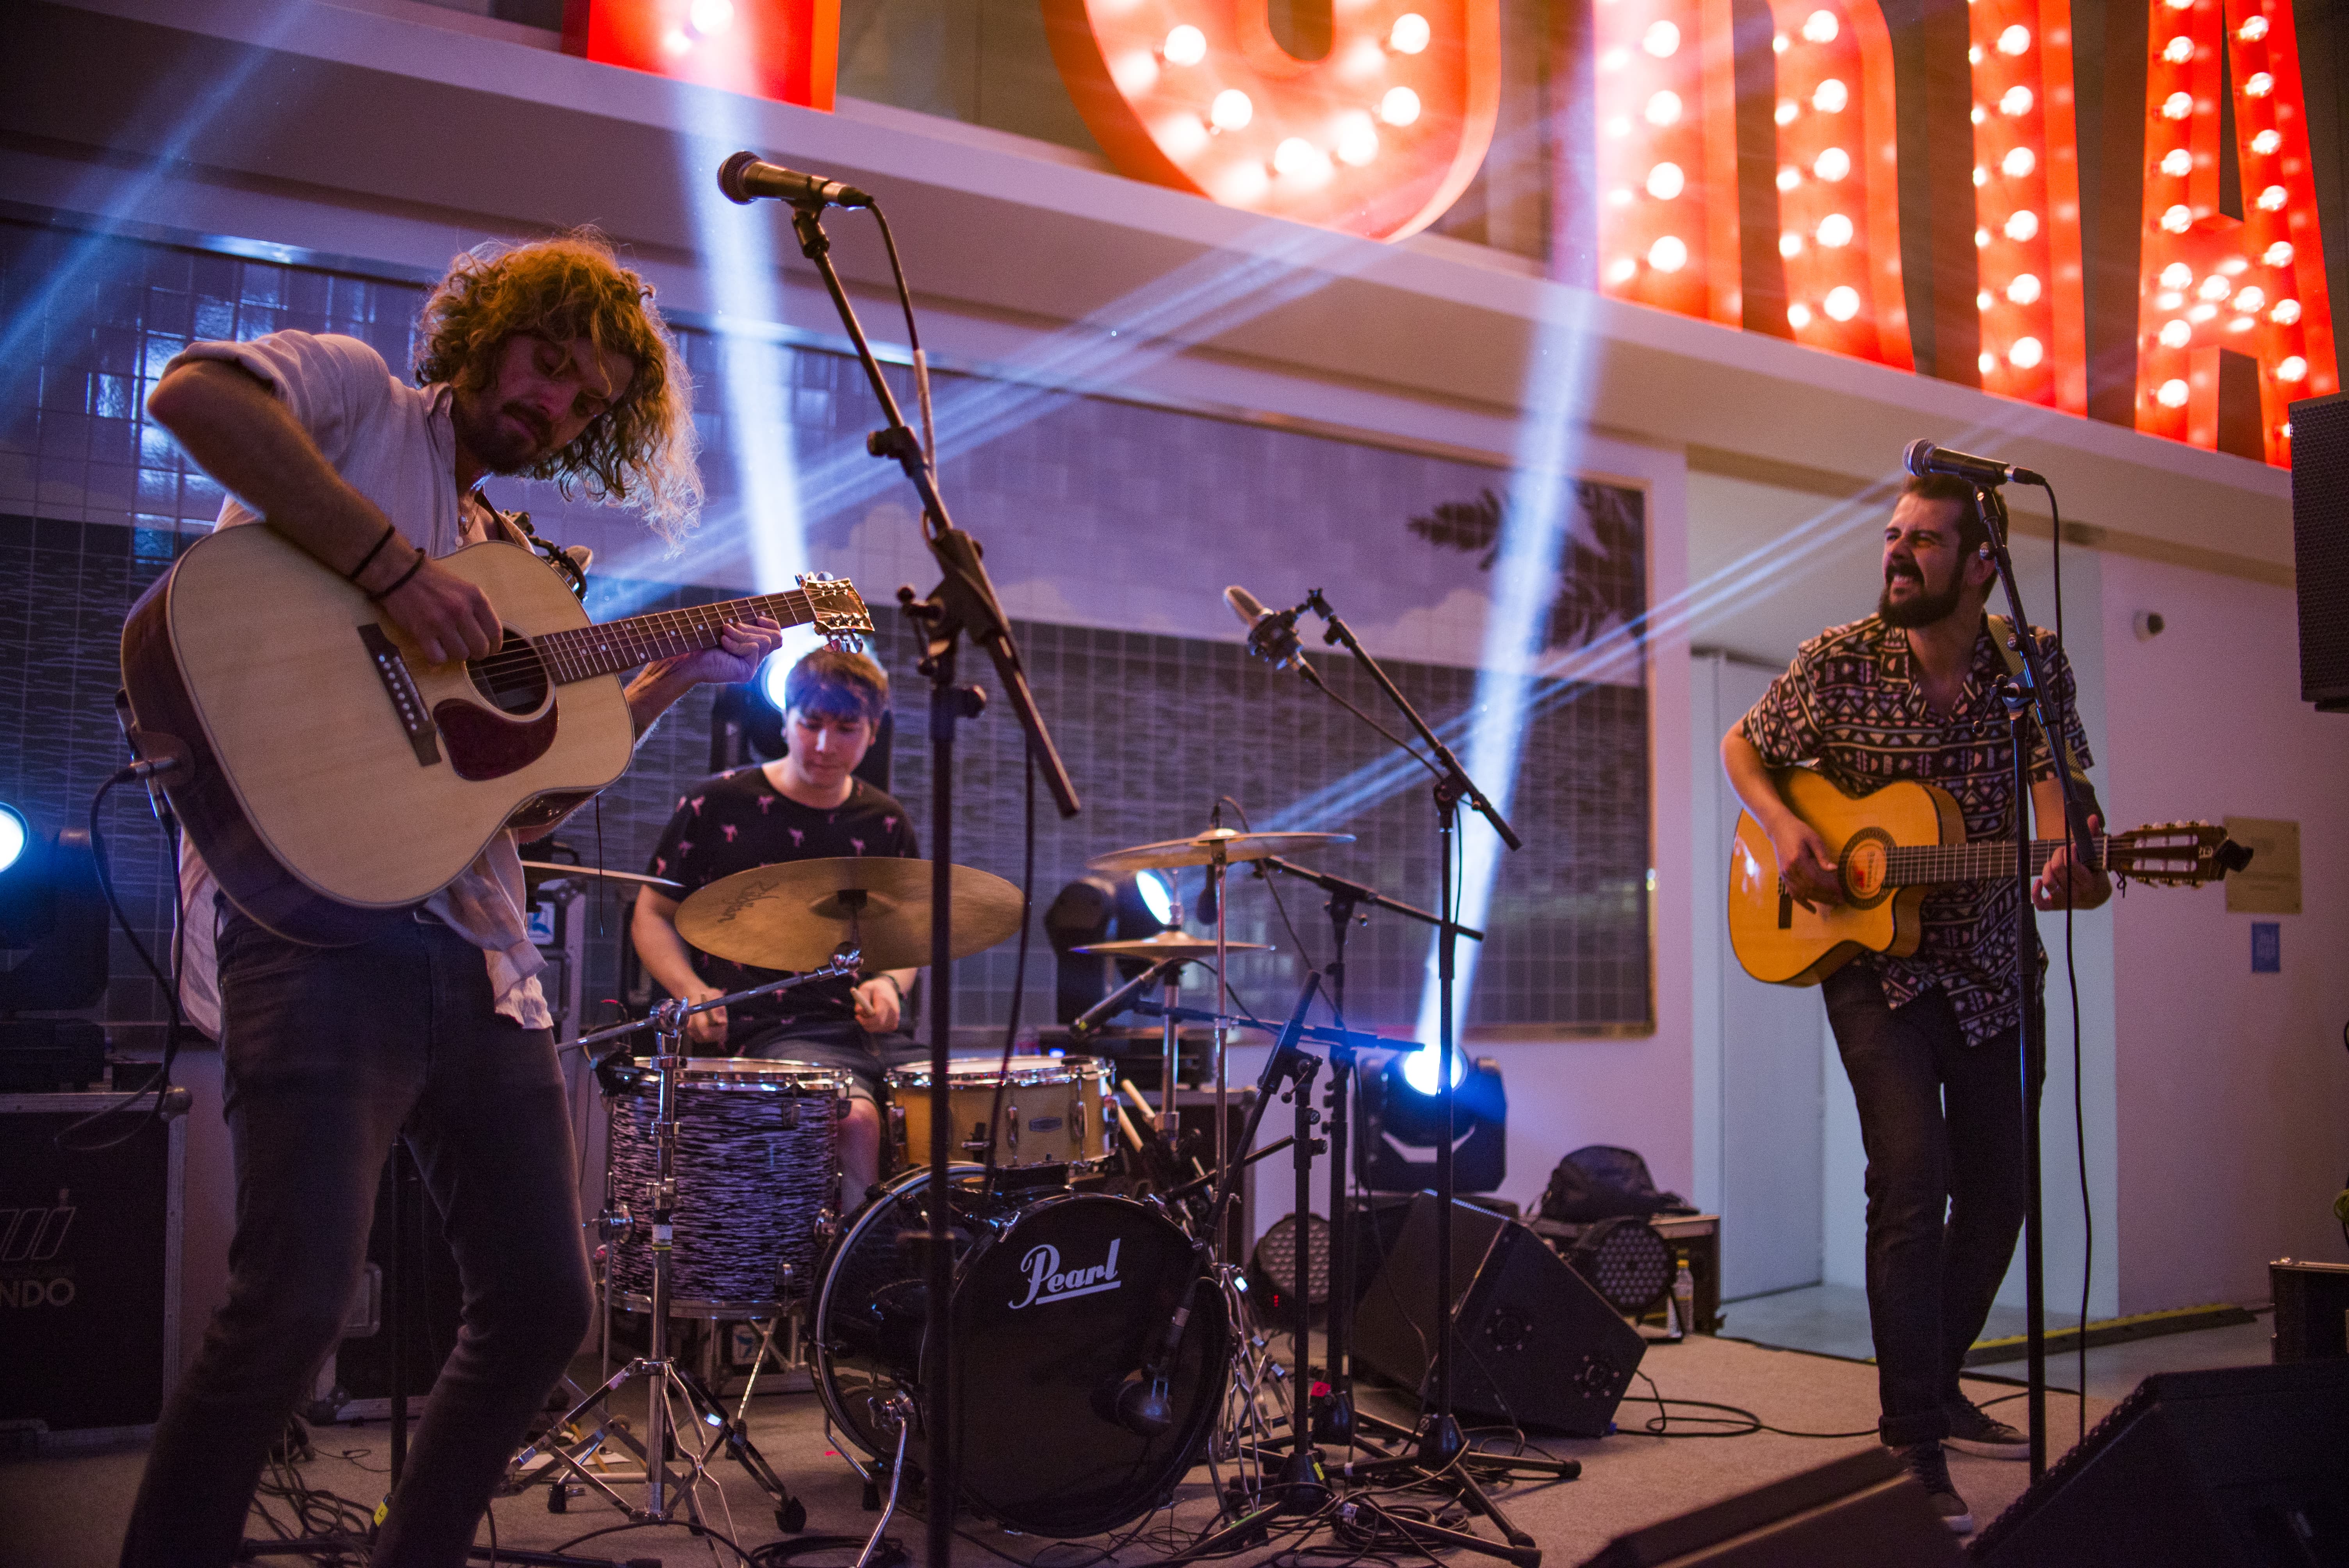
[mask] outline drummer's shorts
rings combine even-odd
[[[778,1024],[728,1047],[732,1055],[771,1060],[802,1062],[847,1074],[851,1097],[878,1107],[884,1075],[898,1066],[928,1059],[928,1048],[904,1033],[874,1034],[851,1022],[812,1021]]]

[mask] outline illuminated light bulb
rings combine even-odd
[[[2301,306],[2297,299],[2286,298],[2277,302],[2269,314],[2269,319],[2277,325],[2289,325],[2295,324],[2301,319],[2302,312]]]
[[[1292,137],[1282,139],[1278,145],[1272,157],[1275,172],[1287,176],[1300,174],[1310,170],[1319,160],[1312,145],[1301,138]]]
[[[1207,52],[1207,42],[1202,30],[1193,25],[1184,24],[1174,27],[1167,35],[1161,52],[1169,64],[1183,67],[1195,66],[1203,61]]]
[[[2237,315],[2229,322],[2227,329],[2230,332],[2241,332],[2251,328],[2255,324],[2254,317],[2248,315]]]
[[[1988,375],[1995,372],[1999,366],[1999,362],[1995,355],[1988,351],[1983,351],[1978,356],[1978,367],[1982,374]]]
[[[2011,214],[2003,227],[2003,232],[2009,239],[2019,242],[2032,240],[2039,232],[2039,222],[2035,213],[2028,210],[2019,210]]]
[[[1977,299],[1978,311],[1986,312],[1993,307],[1996,296],[1987,288],[1978,291]]]
[[[1822,151],[1814,161],[1813,173],[1820,180],[1831,182],[1843,180],[1850,173],[1852,165],[1849,154],[1840,147],[1829,147]]]
[[[2031,48],[2032,37],[2027,28],[2018,24],[2009,26],[2001,33],[1995,44],[1999,51],[2010,57],[2020,57]]]
[[[2183,349],[2191,343],[2192,326],[2183,319],[2174,318],[2163,324],[2158,332],[2158,338],[2161,345],[2171,349]]]
[[[2257,197],[2256,203],[2261,210],[2272,211],[2280,210],[2287,204],[2288,193],[2283,186],[2272,184],[2263,189]]]
[[[1421,114],[1421,101],[1415,91],[1405,86],[1397,86],[1389,89],[1380,101],[1379,118],[1392,126],[1402,127],[1414,123]]]
[[[1974,241],[1978,249],[1985,248],[1990,244],[1992,237],[1990,231],[1984,227],[1978,227],[1974,235]]]
[[[1990,176],[1987,169],[1980,165],[1976,165],[1971,171],[1972,183],[1978,188],[1986,186]]]
[[[1253,104],[1247,94],[1238,88],[1226,88],[1216,94],[1210,106],[1210,122],[1217,130],[1235,131],[1245,128],[1253,119]]]
[[[2173,233],[2184,233],[2191,227],[2193,217],[2190,208],[2181,203],[2173,205],[2163,211],[2158,223],[2164,231]]]
[[[1638,273],[1638,263],[1630,257],[1619,257],[1609,263],[1606,273],[1606,280],[1610,284],[1619,285],[1630,282]]]
[[[1395,52],[1405,55],[1417,55],[1425,50],[1432,39],[1432,26],[1425,17],[1416,13],[1407,12],[1398,16],[1390,33],[1389,45]]]
[[[2248,313],[2259,311],[2265,303],[2265,293],[2256,285],[2244,287],[2230,302],[2236,310]]]
[[[2214,273],[2204,279],[2196,291],[2200,299],[2214,301],[2226,298],[2232,291],[2231,285],[2225,276]]]
[[[1634,200],[1633,192],[1628,188],[1618,187],[1608,191],[1606,200],[1609,205],[1619,208],[1628,208]]]
[[[1814,92],[1812,102],[1815,108],[1825,113],[1841,112],[1848,104],[1849,95],[1846,84],[1837,78],[1830,77],[1822,80]]]
[[[2171,177],[2182,178],[2190,174],[2192,168],[2192,156],[2185,148],[2177,148],[2165,154],[2159,162],[2158,167],[2161,172]]]
[[[2156,295],[2155,302],[2158,309],[2166,310],[2175,310],[2182,307],[2186,297],[2183,293],[2175,291],[2166,291]]]
[[[2282,267],[2291,265],[2295,253],[2290,242],[2278,241],[2269,246],[2262,253],[2261,259],[2265,264],[2275,267]]]
[[[2282,139],[2280,132],[2271,128],[2261,130],[2252,139],[2251,144],[2254,152],[2263,155],[2272,155],[2281,149]]]
[[[1677,237],[1669,234],[1659,238],[1651,246],[1648,253],[1649,264],[1660,272],[1670,273],[1678,272],[1687,264],[1689,254],[1687,244]]]
[[[2029,112],[2034,101],[2031,89],[2027,86],[2017,85],[2009,88],[2000,98],[1999,107],[2002,113],[2010,117],[2019,117]]]
[[[706,36],[725,30],[732,25],[736,13],[732,0],[694,0],[688,10],[688,23],[693,31]]]
[[[1603,129],[1608,137],[1619,139],[1629,135],[1632,129],[1632,123],[1628,117],[1617,116],[1609,119],[1606,121]]]
[[[1988,117],[1985,110],[1980,103],[1973,105],[1970,112],[1970,117],[1972,123],[1977,126],[1984,124]]]
[[[2253,15],[2246,20],[2238,32],[2238,37],[2247,42],[2256,42],[2266,36],[2269,30],[2269,20],[2263,15]]]
[[[1779,99],[1775,107],[1774,116],[1776,124],[1782,127],[1790,125],[1799,117],[1800,107],[1794,99]]]
[[[1357,112],[1347,117],[1340,126],[1336,145],[1337,158],[1350,166],[1361,167],[1374,160],[1381,148],[1375,128],[1367,115]]]
[[[1799,232],[1789,231],[1781,234],[1778,243],[1779,252],[1782,257],[1790,258],[1799,254],[1804,250],[1804,240]]]
[[[2173,120],[2184,120],[2193,113],[2193,100],[2190,94],[2181,90],[2170,94],[2164,99],[2160,112],[2167,119]]]
[[[1978,67],[1982,64],[1984,57],[1983,51],[1978,44],[1970,47],[1968,57],[1971,65]]]
[[[2017,275],[2011,281],[2006,290],[2007,297],[2017,304],[2027,305],[2036,302],[2042,295],[2042,284],[2033,273],[2024,273]]]
[[[1843,213],[1830,213],[1821,220],[1815,231],[1816,237],[1821,245],[1830,248],[1840,248],[1849,244],[1856,234],[1852,220]]]
[[[1813,318],[1811,310],[1804,304],[1797,302],[1789,305],[1786,312],[1786,317],[1790,325],[1799,330],[1809,325]]]
[[[2018,146],[2010,150],[2002,161],[2001,169],[2009,178],[2023,178],[2028,176],[2035,167],[2035,157],[2027,147]]]
[[[2187,64],[2194,58],[2195,46],[2191,37],[2181,34],[2170,38],[2162,50],[2162,58],[2173,64]]]
[[[2008,361],[2018,368],[2028,370],[2040,364],[2044,355],[2044,346],[2034,337],[2025,335],[2016,340],[2008,350]]]
[[[1677,123],[1682,113],[1682,101],[1676,93],[1665,88],[1657,92],[1650,98],[1645,107],[1644,117],[1651,125],[1661,128]]]
[[[2167,0],[2169,8],[2175,11],[2184,12],[2191,9],[2196,0]]]
[[[661,46],[670,55],[682,55],[692,47],[692,41],[683,30],[673,28],[664,35]]]
[[[1780,167],[1775,177],[1776,187],[1782,192],[1791,192],[1802,183],[1802,174],[1797,168],[1790,165]]]
[[[2173,378],[2162,384],[2156,395],[2158,400],[2164,407],[2176,408],[2185,406],[2191,395],[2187,382],[2180,378]]]
[[[1831,318],[1838,322],[1848,322],[1857,315],[1860,305],[1860,298],[1857,290],[1847,285],[1838,285],[1828,292],[1822,302],[1822,309]]]
[[[1781,33],[1774,34],[1772,44],[1774,54],[1785,54],[1790,46],[1790,41],[1786,34]]]
[[[1810,14],[1802,25],[1801,33],[1805,39],[1816,44],[1830,43],[1837,36],[1839,29],[1837,18],[1830,12],[1820,8]]]
[[[1685,186],[1685,177],[1682,169],[1675,163],[1664,161],[1657,164],[1651,171],[1646,183],[1648,193],[1656,200],[1670,201],[1681,195]]]
[[[2214,319],[2219,313],[2216,304],[2205,302],[2195,305],[2187,312],[2187,316],[2189,321],[2199,324]]]
[[[1651,26],[1642,36],[1641,46],[1652,57],[1664,58],[1672,56],[1680,47],[1682,39],[1680,29],[1670,20],[1659,20]]]
[[[2283,421],[2279,427],[2279,432],[2285,439],[2290,439],[2292,434],[2292,424],[2289,421]]]
[[[2182,262],[2174,262],[2164,268],[2159,277],[2159,281],[2165,288],[2177,290],[2189,287],[2194,280],[2190,265]]]
[[[2289,384],[2296,384],[2305,377],[2308,368],[2306,360],[2299,356],[2290,356],[2279,362],[2274,368],[2275,379]]]
[[[1614,72],[1619,70],[1630,62],[1630,51],[1626,48],[1618,46],[1603,52],[1599,59],[1599,68],[1603,72]]]
[[[2248,97],[2256,98],[2267,97],[2273,91],[2274,79],[2271,74],[2262,71],[2254,73],[2244,81],[2242,91]]]

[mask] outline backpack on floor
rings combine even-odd
[[[1642,1158],[1634,1150],[1607,1146],[1588,1146],[1568,1154],[1557,1166],[1538,1204],[1540,1218],[1568,1223],[1585,1223],[1619,1216],[1695,1212],[1679,1194],[1658,1191]]]

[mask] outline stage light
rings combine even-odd
[[[96,861],[87,831],[77,828],[45,832],[14,807],[0,804],[0,1011],[78,1009],[95,1005],[103,995],[109,978],[108,913],[98,881]],[[55,1032],[44,1023],[13,1026],[45,1035]]]
[[[1161,872],[1152,870],[1139,872],[1134,878],[1137,894],[1149,915],[1162,930],[1176,923],[1178,913],[1173,881]]]
[[[0,872],[6,872],[22,857],[30,837],[28,826],[25,819],[14,807],[0,802]]]
[[[1434,1054],[1430,1047],[1393,1056],[1380,1071],[1364,1073],[1361,1079],[1362,1135],[1355,1152],[1355,1175],[1364,1187],[1376,1191],[1414,1191],[1433,1183],[1436,1150],[1443,1140],[1441,1099],[1432,1091],[1419,1088],[1410,1080],[1411,1063]],[[1461,1072],[1454,1089],[1453,1128],[1455,1187],[1461,1192],[1491,1191],[1506,1178],[1506,1098],[1498,1064],[1488,1057],[1467,1063],[1454,1057]]]
[[[1130,980],[1147,967],[1142,961],[1077,954],[1075,948],[1112,940],[1123,941],[1148,938],[1180,923],[1171,880],[1153,871],[1122,878],[1092,873],[1064,884],[1043,913],[1043,929],[1056,954],[1056,1016],[1066,1025],[1109,994],[1120,976]]]
[[[1636,1319],[1659,1305],[1670,1293],[1677,1273],[1677,1260],[1669,1244],[1647,1220],[1637,1216],[1618,1216],[1592,1222],[1577,1237],[1566,1261],[1619,1313]]]
[[[1293,1212],[1275,1222],[1258,1241],[1250,1259],[1247,1275],[1251,1288],[1271,1299],[1276,1313],[1288,1306],[1296,1282],[1298,1218]],[[1325,1307],[1330,1296],[1332,1231],[1330,1222],[1320,1214],[1309,1212],[1306,1217],[1307,1304],[1311,1308]]]

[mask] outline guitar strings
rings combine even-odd
[[[807,624],[816,617],[811,597],[803,592],[788,592],[685,609],[656,612],[621,621],[578,628],[569,628],[524,640],[522,648],[505,649],[467,663],[471,669],[493,679],[508,675],[523,676],[558,657],[576,657],[575,641],[585,633],[602,633],[605,641],[618,640],[624,653],[644,652],[647,658],[665,655],[636,646],[647,641],[722,633],[730,617],[711,618],[712,613],[753,606],[781,606],[792,614],[794,624]],[[623,630],[615,640],[613,631],[638,624],[653,624],[652,631]]]

